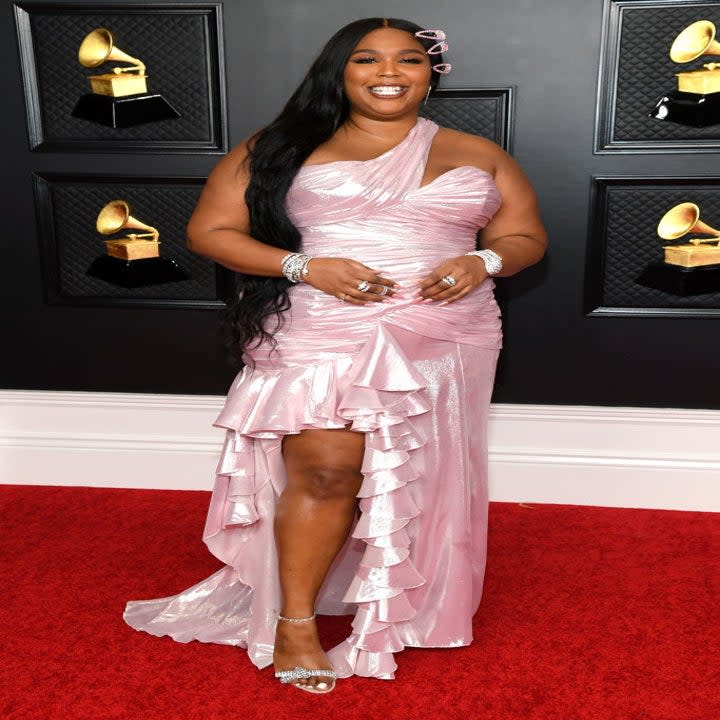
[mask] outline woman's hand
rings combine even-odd
[[[381,276],[374,270],[354,260],[342,258],[332,258],[320,257],[311,259],[307,267],[307,274],[302,278],[305,282],[326,293],[334,296],[350,304],[364,305],[368,302],[381,302],[394,294],[395,282]]]
[[[481,257],[464,255],[449,259],[426,276],[420,284],[420,297],[434,301],[444,301],[450,303],[462,299],[480,285],[488,276],[484,262]]]

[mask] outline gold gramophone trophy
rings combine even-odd
[[[99,212],[96,222],[96,229],[100,234],[109,235],[128,229],[146,231],[141,233],[132,232],[121,238],[105,240],[106,254],[95,259],[87,271],[88,275],[102,279],[113,284],[128,288],[151,285],[188,279],[189,275],[177,265],[174,260],[160,257],[159,249],[160,243],[158,230],[131,216],[129,204],[123,200],[113,200],[105,205]]]
[[[688,126],[704,127],[720,123],[720,62],[710,62],[697,69],[676,73],[678,89],[669,92],[658,101],[650,116],[656,119],[665,120]],[[716,26],[710,20],[700,20],[689,25],[677,36],[670,49],[670,58],[677,63],[687,63],[706,55],[720,56],[720,43],[716,39]]]
[[[111,71],[88,76],[91,92],[81,97],[72,112],[73,116],[115,128],[123,128],[145,123],[180,117],[180,115],[165,98],[158,94],[149,94],[147,88],[147,77],[144,63],[115,47],[112,33],[107,28],[97,28],[85,36],[78,51],[79,63],[87,68],[96,68],[108,62],[129,62],[130,66],[114,66]]]
[[[637,283],[673,294],[682,296],[720,291],[720,230],[716,230],[700,220],[700,208],[693,202],[684,202],[673,207],[662,216],[657,227],[657,235],[665,240],[675,241],[691,233],[712,236],[708,238],[690,238],[683,244],[664,245],[664,261],[649,264],[636,280]]]

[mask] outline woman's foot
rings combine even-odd
[[[280,616],[277,623],[273,659],[274,667],[276,672],[292,670],[296,668],[302,668],[310,671],[327,670],[332,674],[332,668],[320,644],[314,618],[301,621],[289,622]],[[333,674],[294,679],[290,682],[301,689],[319,693],[328,692],[334,688],[335,679]]]

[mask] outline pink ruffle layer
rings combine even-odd
[[[227,433],[204,534],[208,547],[227,566],[207,579],[173,597],[128,603],[124,619],[134,628],[186,642],[192,639],[244,646],[258,668],[272,663],[275,614],[281,605],[273,531],[274,506],[286,483],[281,452],[282,436],[309,428],[352,428],[365,434],[364,479],[358,495],[360,512],[351,536],[333,565],[318,598],[317,611],[328,614],[355,614],[351,635],[328,654],[340,678],[354,674],[391,680],[397,667],[393,655],[407,646],[455,646],[471,642],[470,620],[480,598],[484,568],[486,489],[483,430],[497,351],[434,341],[385,323],[378,323],[367,343],[354,356],[342,355],[314,364],[290,366],[280,370],[245,370],[235,382],[217,422]],[[427,455],[426,437],[429,433],[434,447],[444,447],[452,456],[441,460]],[[461,432],[474,432],[478,451],[468,447]],[[456,398],[464,393],[473,397],[467,409]],[[468,381],[472,368],[478,377]]]
[[[394,624],[413,619],[415,612],[406,595],[406,590],[423,585],[424,579],[411,562],[407,526],[420,512],[407,488],[419,476],[412,462],[412,453],[426,443],[412,424],[411,418],[430,410],[422,391],[427,382],[411,364],[389,330],[380,324],[354,362],[347,357],[308,367],[289,367],[254,383],[251,371],[232,388],[226,406],[216,423],[229,432],[218,470],[218,477],[205,538],[212,546],[215,535],[228,527],[249,529],[262,518],[256,498],[273,479],[265,471],[264,458],[256,465],[257,439],[274,439],[309,428],[340,428],[350,424],[352,429],[366,433],[366,447],[362,469],[364,480],[359,492],[361,515],[351,536],[364,542],[365,548],[342,602],[358,606],[351,636],[329,654],[340,677],[356,674],[391,678],[396,666],[392,655],[404,647]],[[237,555],[220,558],[234,565],[245,582],[253,587],[252,566]],[[310,402],[294,402],[293,398],[309,398]]]

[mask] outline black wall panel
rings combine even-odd
[[[535,185],[551,240],[550,253],[540,265],[497,284],[505,325],[505,342],[494,400],[498,402],[720,408],[720,384],[702,379],[716,376],[720,353],[720,317],[588,315],[586,291],[589,240],[592,236],[591,190],[594,177],[698,178],[718,176],[720,153],[708,148],[701,154],[674,152],[595,154],[596,94],[606,0],[485,0],[456,0],[440,4],[426,0],[371,0],[359,6],[325,0],[227,0],[219,4],[222,22],[221,55],[226,74],[221,87],[227,92],[227,135],[231,146],[271,119],[286,99],[323,42],[341,25],[360,16],[389,14],[447,30],[453,73],[443,80],[445,89],[509,88],[513,91],[511,149]],[[30,149],[13,2],[9,2],[0,16],[0,61],[4,70],[4,109],[0,114],[4,185],[0,200],[3,218],[1,303],[3,335],[0,384],[8,388],[175,393],[224,393],[234,374],[224,357],[217,330],[221,311],[217,307],[115,306],[51,304],[43,286],[43,245],[33,193],[33,176],[99,176],[204,178],[217,160],[217,151],[85,149],[81,152]],[[79,7],[82,3],[26,3],[21,7]],[[181,55],[185,49],[162,37],[162,43]],[[203,3],[163,3],[197,8]],[[78,64],[70,72],[84,73]]]

